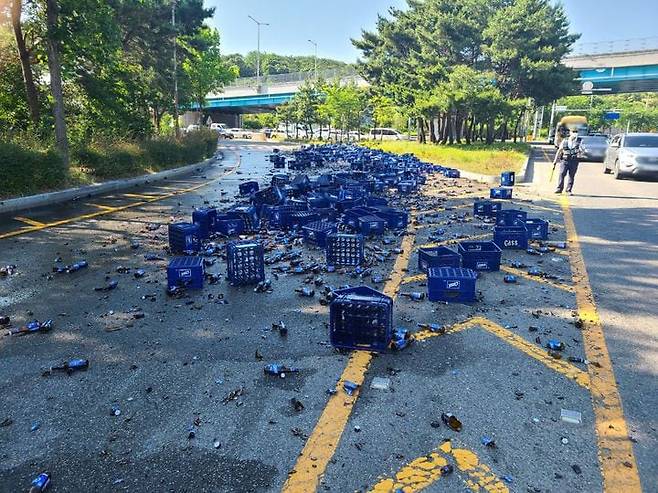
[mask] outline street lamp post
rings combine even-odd
[[[174,33],[173,52],[173,71],[174,93],[174,124],[175,136],[178,137],[180,132],[179,127],[179,110],[178,106],[179,102],[177,68],[177,42],[176,23],[175,12],[177,1],[173,0],[172,2],[171,15],[171,22]]]
[[[261,90],[260,89],[260,29],[261,25],[265,26],[269,26],[269,23],[260,22],[250,15],[247,16],[257,24],[257,82],[257,91]]]
[[[308,39],[308,42],[312,44],[314,47],[314,77],[316,81],[318,79],[317,60],[317,44],[314,40]]]

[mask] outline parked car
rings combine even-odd
[[[222,123],[211,123],[210,125],[210,129],[215,131],[226,130],[226,124]]]
[[[392,128],[374,128],[370,130],[368,135],[370,139],[375,140],[405,140],[405,135]]]
[[[621,179],[627,176],[635,176],[658,177],[658,133],[630,133],[615,135],[610,142],[605,156],[604,165],[604,173],[613,173],[616,179]]]
[[[235,137],[233,133],[228,129],[224,128],[219,128],[217,131],[220,139],[224,138],[225,139],[232,139]]]
[[[200,130],[200,125],[196,124],[190,124],[184,129],[185,133],[187,133]]]
[[[603,135],[587,135],[580,138],[581,139],[582,160],[603,162],[608,145],[608,138]]]

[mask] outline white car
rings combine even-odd
[[[187,133],[200,130],[200,125],[196,124],[190,124],[185,128],[185,132]]]
[[[374,140],[406,140],[406,136],[403,134],[392,128],[374,128],[370,130],[368,135],[369,139]]]
[[[210,125],[210,129],[213,130],[217,131],[226,130],[226,124],[222,123],[211,123]]]
[[[229,131],[233,134],[235,138],[246,139],[251,139],[252,135],[252,131],[241,128],[230,128]]]

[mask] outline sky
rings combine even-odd
[[[358,38],[363,28],[369,30],[374,27],[378,13],[385,13],[390,6],[402,8],[406,6],[406,0],[205,0],[206,6],[217,7],[212,23],[220,30],[223,53],[246,53],[257,48],[257,26],[246,16],[251,15],[261,22],[266,22],[271,25],[261,27],[261,50],[284,55],[313,55],[313,46],[308,40],[314,40],[318,45],[318,56],[350,62],[355,62],[360,53],[351,45],[350,38]],[[658,0],[562,0],[571,24],[572,31],[583,34],[578,43],[587,43],[648,37],[656,37],[654,44],[658,44]]]

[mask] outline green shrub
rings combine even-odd
[[[165,169],[173,167],[177,165],[185,159],[182,148],[173,137],[162,137],[148,140],[143,143],[143,147],[146,154],[147,158],[152,165],[154,169]]]
[[[23,195],[56,188],[65,183],[68,177],[68,171],[61,158],[55,151],[51,149],[40,151],[26,148],[14,142],[0,141],[0,196],[5,197]]]
[[[129,176],[142,173],[148,169],[148,160],[145,152],[138,144],[128,141],[119,141],[117,142],[94,142],[77,150],[74,155],[80,166],[88,172],[99,178],[115,178]]]

